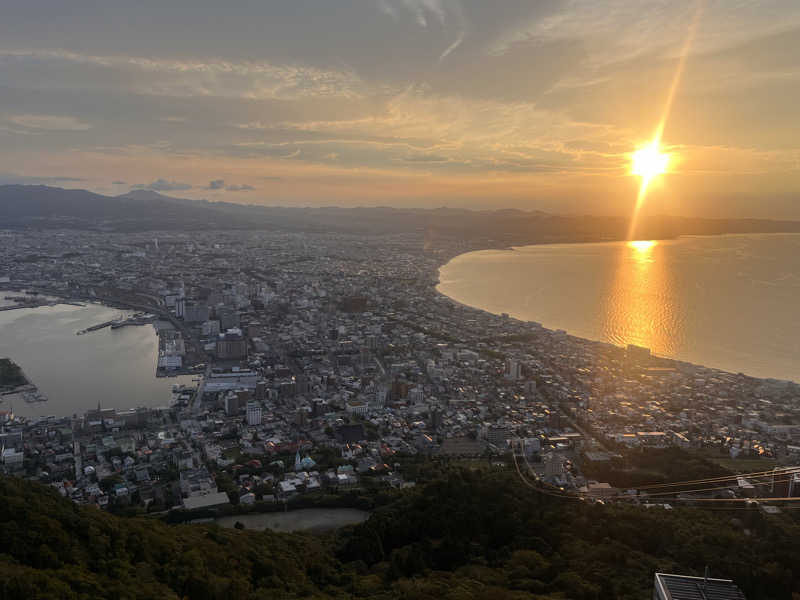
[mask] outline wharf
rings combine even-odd
[[[77,335],[81,335],[92,332],[97,331],[106,327],[108,327],[117,322],[116,318],[115,320],[111,320],[91,326],[85,329],[81,330],[76,333]]]

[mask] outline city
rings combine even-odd
[[[171,398],[150,398],[127,410],[98,406],[68,417],[19,418],[12,415],[14,395],[3,397],[3,471],[48,483],[76,503],[115,508],[140,507],[149,511],[197,510],[256,505],[267,511],[322,490],[330,494],[414,485],[401,466],[409,457],[488,461],[500,468],[520,468],[540,484],[601,502],[672,503],[708,498],[800,497],[800,475],[789,468],[800,463],[800,386],[791,382],[758,379],[651,356],[647,349],[588,341],[532,323],[463,306],[436,292],[439,266],[468,249],[461,241],[429,243],[418,234],[374,236],[236,231],[119,233],[6,231],[0,257],[0,287],[78,302],[92,301],[152,314],[159,341],[158,375],[193,375],[192,385],[176,384]],[[678,448],[720,462],[735,473],[756,472],[751,480],[731,478],[715,489],[659,499],[643,490],[617,488],[592,477],[598,468],[644,449]]]

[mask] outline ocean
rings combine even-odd
[[[647,347],[655,354],[753,376],[800,381],[800,234],[752,234],[716,236],[691,236],[663,241],[538,245],[510,249],[472,252],[454,258],[440,269],[439,291],[459,302],[497,314],[506,313],[518,319],[536,321],[549,328],[567,330],[571,335],[623,345],[631,343]]]

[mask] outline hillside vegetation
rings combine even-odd
[[[7,358],[0,358],[0,389],[9,388],[14,388],[26,384],[27,381],[20,367]]]
[[[708,564],[714,576],[734,578],[750,600],[800,598],[800,527],[793,511],[769,519],[752,510],[665,510],[622,506],[596,506],[541,495],[521,484],[509,471],[452,471],[431,483],[400,494],[361,525],[325,537],[222,529],[212,525],[169,525],[154,519],[117,517],[94,509],[76,506],[51,489],[14,478],[0,478],[0,598],[190,598],[195,599],[306,598],[509,599],[542,598],[596,599],[649,597],[655,570],[699,575]]]

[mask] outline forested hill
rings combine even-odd
[[[232,599],[278,598],[535,599],[640,599],[650,597],[654,571],[699,574],[707,564],[715,577],[733,577],[750,599],[796,599],[800,589],[800,527],[794,513],[765,518],[757,510],[717,511],[647,509],[635,507],[594,506],[541,495],[521,484],[509,471],[448,471],[441,479],[402,493],[362,525],[325,537],[226,530],[206,525],[170,526],[154,519],[118,517],[93,509],[74,506],[51,489],[13,478],[0,478],[0,598],[207,598]]]

